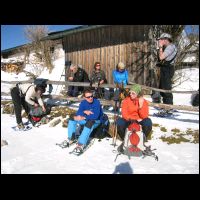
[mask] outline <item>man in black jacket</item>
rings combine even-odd
[[[76,82],[89,82],[88,74],[87,74],[85,70],[81,68],[74,64],[73,63],[70,67],[70,72],[71,70],[72,74],[68,79],[69,81]],[[84,90],[84,87],[78,86],[69,86],[68,89],[68,96],[76,97],[78,96],[80,92]]]

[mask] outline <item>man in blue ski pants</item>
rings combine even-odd
[[[83,131],[81,133],[78,140],[77,148],[81,150],[86,146],[90,135],[94,129],[98,127],[100,125],[103,114],[103,113],[99,100],[94,98],[93,97],[92,91],[89,89],[85,89],[83,95],[84,95],[84,99],[80,104],[79,108],[76,114],[73,119],[70,119],[68,125],[68,136],[69,144],[72,143],[75,137],[76,127],[77,129],[77,124],[82,125],[84,125]]]

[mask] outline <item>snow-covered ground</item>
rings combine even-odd
[[[175,76],[176,78],[177,74],[181,74],[182,76],[182,78],[174,84],[174,86],[173,90],[178,91],[194,91],[199,89],[199,69],[197,68],[191,68],[189,69],[178,70],[175,72]],[[173,93],[173,98],[175,106],[176,105],[186,105],[191,106],[191,94],[185,94]]]
[[[188,143],[174,144],[169,145],[158,138],[163,134],[158,128],[154,128],[153,139],[148,143],[158,150],[155,151],[159,158],[158,162],[153,159],[155,158],[148,157],[144,159],[135,157],[129,160],[127,156],[118,156],[116,163],[114,161],[116,154],[113,152],[114,148],[111,144],[113,139],[103,139],[100,143],[97,139],[94,144],[84,154],[79,157],[69,154],[73,147],[69,149],[62,149],[54,144],[56,144],[67,138],[67,129],[61,127],[61,124],[53,128],[48,127],[48,125],[41,126],[40,128],[34,128],[26,132],[14,132],[10,127],[15,125],[15,118],[5,113],[2,117],[2,124],[1,128],[2,138],[7,140],[8,146],[1,147],[1,173],[53,173],[57,174],[74,173],[79,173],[99,174],[103,173],[107,174],[118,173],[140,173],[144,174],[159,173],[163,174],[174,173],[199,173],[199,144]],[[190,120],[193,116],[193,122],[159,119],[152,117],[152,121],[168,128],[169,136],[171,128],[179,128],[184,131],[187,128],[198,129],[198,115],[189,114]],[[117,144],[121,143],[118,140]]]
[[[1,139],[7,140],[8,145],[1,148],[1,173],[5,174],[10,173],[22,174],[26,173],[31,174],[35,173],[40,174],[52,173],[57,174],[75,173],[82,174],[110,174],[114,173],[137,174],[169,174],[173,173],[184,174],[199,174],[199,143],[196,144],[192,143],[168,144],[160,139],[161,136],[171,136],[172,132],[171,129],[180,129],[181,132],[185,132],[189,128],[192,130],[199,130],[199,112],[180,111],[174,114],[178,115],[173,119],[166,119],[153,117],[154,108],[150,108],[150,116],[154,124],[159,124],[160,127],[153,127],[153,132],[152,139],[147,143],[152,145],[152,148],[158,149],[154,152],[160,157],[158,162],[151,157],[141,158],[133,157],[129,160],[127,156],[118,156],[117,161],[114,162],[116,155],[113,151],[117,149],[111,145],[112,139],[106,138],[101,141],[95,140],[94,144],[82,155],[79,157],[69,154],[70,149],[62,149],[55,145],[67,138],[67,129],[62,127],[60,124],[53,128],[48,125],[44,125],[39,128],[34,128],[26,132],[15,132],[10,127],[15,125],[15,117],[7,114],[1,114]],[[188,74],[191,80],[183,83],[176,88],[176,90],[194,90],[198,89],[199,75],[199,69],[193,69],[185,72]],[[174,103],[178,105],[190,105],[190,99],[191,95],[179,94],[174,94]],[[162,132],[160,129],[161,126],[166,128],[168,132]],[[1,87],[4,91],[7,86],[2,84]],[[120,144],[119,140],[116,144]]]

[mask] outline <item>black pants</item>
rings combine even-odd
[[[107,100],[111,100],[112,96],[113,98],[114,93],[114,89],[112,88],[107,89],[109,88],[105,88],[104,91],[104,98]]]
[[[16,117],[16,120],[18,124],[21,123],[22,123],[22,115],[21,117],[22,105],[24,109],[27,114],[29,113],[30,109],[30,107],[29,107],[27,102],[25,101],[25,97],[20,97],[20,93],[18,88],[16,87],[14,87],[11,91],[11,95],[14,106],[15,113]]]
[[[70,86],[69,85],[67,94],[72,97],[77,97],[81,91],[82,92],[84,89],[84,87],[76,86]]]
[[[171,90],[172,88],[172,79],[174,75],[174,66],[172,65],[163,65],[162,67],[161,65],[160,72],[160,87],[158,88],[166,90]],[[173,97],[172,93],[165,93],[161,92],[160,94],[163,98],[163,103],[166,104],[173,104]]]
[[[128,126],[133,122],[129,121],[128,121],[122,118],[118,118],[117,123],[117,127],[118,133],[121,139],[124,140],[125,135],[125,131]],[[146,138],[147,138],[152,129],[152,122],[150,118],[146,118],[144,119],[140,122],[138,123],[142,126],[142,130]]]
[[[73,97],[77,97],[79,93],[79,89],[78,86],[69,86],[68,89],[68,95]]]

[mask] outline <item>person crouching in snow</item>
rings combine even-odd
[[[122,118],[118,118],[117,123],[117,127],[118,133],[121,139],[124,140],[126,128],[131,124],[133,123],[137,123],[141,125],[142,126],[142,130],[145,137],[144,136],[145,141],[152,129],[152,122],[150,118],[148,118],[149,112],[149,108],[148,103],[141,95],[142,91],[141,90],[141,86],[136,84],[132,86],[129,93],[129,96],[124,99],[122,103]]]
[[[93,97],[92,91],[89,89],[85,89],[83,93],[84,97],[84,99],[80,104],[79,108],[76,114],[76,116],[72,117],[74,118],[69,120],[68,127],[68,141],[69,145],[75,141],[75,135],[77,124],[82,125],[84,125],[83,131],[81,133],[79,137],[78,142],[76,148],[76,152],[81,152],[87,144],[89,137],[93,130],[99,126],[101,122],[101,119],[103,115],[103,113],[99,100],[98,100],[94,98]]]
[[[22,130],[25,128],[23,123],[22,122],[22,115],[21,117],[22,105],[24,109],[28,116],[28,118],[32,123],[31,119],[31,115],[29,113],[32,107],[38,107],[39,105],[43,108],[42,109],[44,113],[46,110],[42,99],[41,96],[45,91],[45,87],[41,86],[43,85],[24,84],[19,83],[12,87],[11,90],[11,95],[14,106],[15,113],[16,117],[17,125],[20,130]],[[36,103],[35,99],[36,99],[38,103]]]

